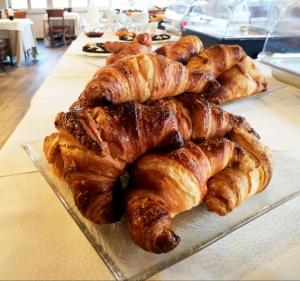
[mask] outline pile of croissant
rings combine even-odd
[[[253,62],[245,53],[241,47],[234,45],[217,45],[204,50],[200,38],[193,36],[186,36],[174,43],[170,43],[154,51],[151,50],[151,37],[142,33],[133,43],[107,42],[106,47],[117,50],[107,61],[107,65],[96,72],[79,97],[71,106],[68,112],[58,114],[55,120],[56,132],[45,138],[44,145],[44,153],[54,172],[66,182],[73,193],[75,204],[84,217],[98,224],[114,223],[125,215],[129,232],[135,243],[147,251],[155,253],[163,253],[173,250],[180,242],[180,238],[171,229],[172,218],[177,214],[189,210],[203,202],[209,211],[225,216],[247,198],[265,189],[272,177],[272,160],[269,150],[260,140],[258,135],[245,119],[225,111],[218,104],[266,90],[266,81]],[[128,186],[124,189],[118,183],[120,177],[126,172],[130,174]],[[139,49],[138,45],[145,46]]]

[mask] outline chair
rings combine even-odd
[[[68,44],[70,43],[71,39],[70,27],[69,26],[65,26],[64,15],[64,9],[47,9],[48,20],[48,24],[49,28],[48,33],[50,37],[51,43],[51,47],[55,47],[55,35],[62,35],[63,37],[64,45],[67,45],[66,35],[68,35],[69,40]],[[57,21],[61,21],[61,25],[57,25]],[[51,20],[51,18],[55,18],[55,22]]]
[[[10,58],[11,65],[13,66],[13,60],[10,48],[10,44],[9,39],[0,39],[0,62],[1,68],[2,68],[4,72],[5,70],[4,62],[6,59],[8,55]]]
[[[72,8],[64,8],[64,11],[68,12],[72,12]]]

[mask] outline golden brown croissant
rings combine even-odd
[[[189,61],[192,56],[196,55],[201,51],[203,50],[203,45],[200,39],[196,36],[192,35],[188,35],[181,38],[176,42],[173,44],[168,44],[164,46],[163,46],[156,50],[157,53],[165,56],[168,58],[182,63],[185,64]]]
[[[175,96],[185,92],[199,93],[213,85],[218,84],[209,73],[205,73],[198,71],[189,70],[179,63],[158,55],[147,54],[142,55],[127,57],[117,62],[112,65],[101,68],[94,76],[78,99],[71,108],[94,107],[106,101],[114,103],[119,103],[132,100],[143,102],[150,100],[157,100],[166,97]]]
[[[150,48],[152,47],[152,36],[148,33],[141,33],[137,35],[133,40],[133,42],[137,42],[138,43],[146,46]]]
[[[241,129],[234,129],[229,136],[230,139],[242,147],[244,155],[240,163],[231,167],[228,167],[210,179],[207,184],[208,192],[204,200],[205,203],[208,210],[213,211],[221,215],[225,215],[243,202],[248,197],[264,190],[270,181],[272,174],[272,160],[271,155],[267,147],[262,144],[257,138]]]
[[[219,107],[211,104],[206,100],[191,94],[184,94],[179,97],[157,102],[152,106],[131,102],[105,107],[98,107],[93,109],[77,110],[58,114],[55,122],[58,132],[46,138],[44,145],[44,151],[47,159],[59,175],[65,179],[72,189],[76,205],[85,217],[97,223],[105,223],[114,221],[118,219],[118,203],[117,198],[113,196],[114,192],[113,186],[118,176],[123,173],[127,165],[131,163],[147,151],[156,147],[166,147],[170,148],[182,145],[182,140],[186,141],[190,139],[198,140],[223,136],[231,131],[233,127],[241,127],[254,134],[254,132],[244,119],[226,112]]]
[[[229,163],[235,159],[234,147],[234,143],[226,139],[218,139],[213,141],[207,141],[197,145],[191,142],[187,143],[184,147],[166,154],[162,154],[154,153],[148,154],[137,161],[134,167],[131,178],[131,187],[127,193],[125,201],[125,209],[129,231],[135,243],[147,251],[157,253],[164,253],[170,251],[176,247],[181,239],[170,229],[171,223],[171,218],[177,214],[188,210],[200,204],[207,191],[206,183],[209,178],[224,169]]]
[[[138,43],[132,42],[130,43],[124,43],[127,44],[122,47],[123,48],[118,49],[118,52],[115,52],[106,59],[106,65],[112,64],[113,63],[128,56],[130,56],[142,54],[154,54],[154,52],[148,47]],[[115,42],[118,43],[120,42]]]
[[[168,52],[169,52],[170,48],[176,43],[172,42],[169,42],[171,43],[168,43],[156,49],[155,52],[158,54],[166,57]]]
[[[217,104],[221,104],[244,97],[246,97],[266,90],[266,81],[261,82],[253,79],[250,74],[244,73],[239,65],[237,65],[220,75],[218,79],[221,86],[214,92],[209,93],[206,97],[210,102]],[[260,75],[260,80],[264,80]]]
[[[72,190],[77,207],[85,217],[96,223],[103,223],[112,222],[118,220],[118,214],[113,197],[113,186],[118,176],[123,173],[126,166],[148,150],[152,148],[162,146],[174,147],[182,145],[182,140],[178,131],[176,117],[170,109],[143,105],[135,102],[129,102],[124,104],[107,107],[58,113],[55,122],[58,132],[51,135],[44,140],[44,151],[48,161],[60,177],[64,178]]]
[[[211,73],[215,78],[221,75],[225,71],[230,69],[234,66],[240,62],[246,57],[246,53],[244,51],[240,46],[236,45],[225,45],[219,44],[221,45],[216,45],[204,50],[197,55],[192,57],[187,64],[187,68],[194,69]]]

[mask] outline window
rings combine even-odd
[[[47,0],[30,0],[31,4],[31,8],[34,9],[43,9],[47,8]]]
[[[69,7],[69,1],[67,0],[52,0],[52,4],[53,8],[64,8]]]
[[[100,7],[109,7],[110,3],[110,0],[92,0],[92,2],[95,6]]]
[[[11,0],[10,3],[12,8],[15,9],[26,9],[28,8],[27,1],[28,0]]]
[[[71,1],[72,7],[76,8],[81,7],[87,7],[88,5],[88,1],[86,0],[73,0]]]

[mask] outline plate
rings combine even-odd
[[[83,56],[96,57],[103,57],[105,58],[111,55],[113,53],[95,53],[85,52],[81,50],[82,51],[78,51],[74,53],[77,55]]]
[[[186,258],[199,251],[246,224],[276,207],[300,195],[300,152],[296,153],[290,153],[282,151],[272,151],[274,162],[274,174],[270,184],[266,190],[248,199],[239,207],[225,217],[221,217],[213,213],[208,212],[201,205],[175,217],[172,228],[183,239],[176,249],[166,254],[162,254],[158,255],[146,252],[134,244],[129,236],[124,219],[114,224],[108,225],[97,225],[90,222],[83,217],[74,205],[72,194],[66,184],[53,174],[44,156],[42,148],[42,141],[37,141],[24,144],[23,147],[38,169],[49,184],[70,215],[90,242],[103,261],[117,280],[137,280],[146,279],[157,273]]]

